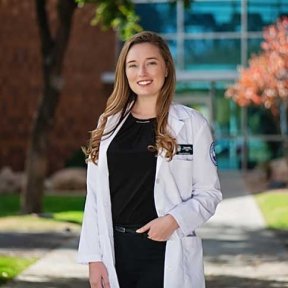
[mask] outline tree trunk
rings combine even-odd
[[[44,182],[47,170],[47,158],[48,134],[52,127],[55,113],[58,103],[63,84],[63,80],[61,75],[63,63],[71,29],[73,13],[76,7],[74,0],[58,0],[57,7],[58,25],[54,39],[52,38],[46,8],[46,0],[35,0],[35,4],[37,15],[37,20],[40,34],[42,58],[43,90],[39,104],[34,117],[31,136],[27,151],[26,160],[26,170],[27,182],[22,192],[21,209],[23,213],[40,213],[42,210],[42,202],[44,186]]]

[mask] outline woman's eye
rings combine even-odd
[[[148,65],[156,65],[158,63],[154,61],[152,62],[148,62]]]
[[[128,68],[135,68],[136,66],[136,64],[130,64],[129,63]]]

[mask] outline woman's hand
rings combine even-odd
[[[155,241],[167,241],[172,234],[179,226],[178,224],[172,215],[169,214],[155,219],[149,222],[145,225],[140,228],[135,232],[139,233],[143,233],[147,231],[148,235],[148,238]]]
[[[89,265],[89,279],[91,288],[110,288],[109,280],[108,277],[108,273],[106,268],[103,262],[90,262]]]

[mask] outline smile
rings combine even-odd
[[[145,80],[141,81],[138,81],[137,84],[143,86],[144,86],[148,85],[152,83],[152,80]]]

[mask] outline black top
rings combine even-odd
[[[155,136],[154,127],[156,118],[143,120],[135,118],[131,113],[112,141],[107,151],[108,166],[109,172],[109,179],[111,198],[113,223],[119,225],[144,224],[157,217],[154,200],[154,185],[156,169],[156,152],[152,152],[148,150],[148,145],[155,145]]]

